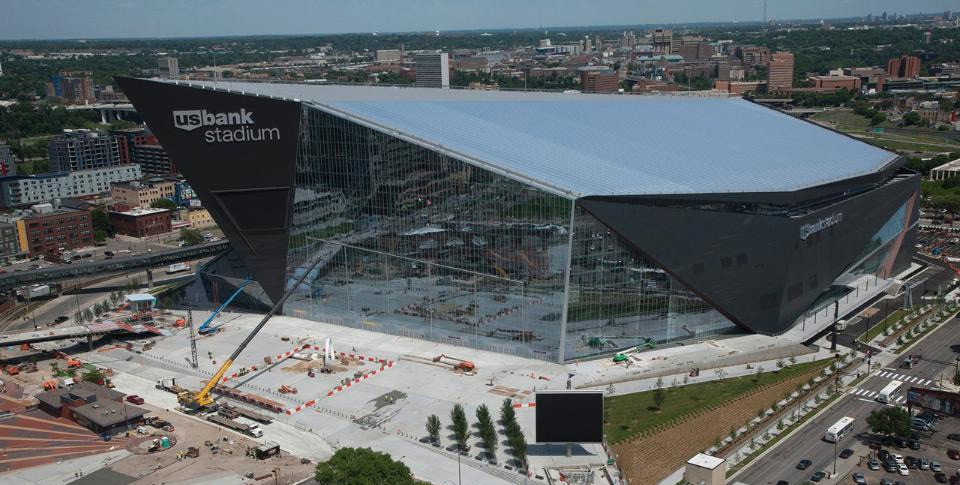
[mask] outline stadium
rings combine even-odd
[[[169,81],[118,78],[118,83],[176,163],[235,248],[208,277],[236,283],[251,275],[264,300],[277,300],[312,261],[322,261],[283,308],[290,316],[563,363],[623,349],[749,333],[779,335],[848,294],[858,279],[889,280],[910,266],[918,217],[919,177],[897,155],[745,100],[705,96],[636,96],[266,83]]]

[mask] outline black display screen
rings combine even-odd
[[[602,443],[603,433],[603,391],[557,391],[555,392],[537,392],[536,397],[536,443]]]

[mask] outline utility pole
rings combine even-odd
[[[187,323],[189,327],[190,334],[191,352],[191,365],[193,369],[198,369],[198,360],[195,331],[192,318],[192,309],[188,308]]]

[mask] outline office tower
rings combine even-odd
[[[416,86],[420,87],[449,88],[449,62],[448,53],[442,52],[432,53],[418,54],[415,59],[416,75]]]
[[[771,58],[768,73],[768,90],[773,91],[792,88],[794,72],[794,53],[785,51],[774,52]]]

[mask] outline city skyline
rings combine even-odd
[[[726,1],[694,0],[665,4],[661,2],[616,0],[607,1],[604,9],[584,2],[531,0],[519,4],[498,0],[477,4],[446,2],[442,0],[408,0],[404,9],[387,0],[335,1],[322,5],[304,0],[287,0],[280,7],[250,0],[216,0],[200,3],[173,0],[161,3],[132,0],[117,2],[102,0],[63,3],[48,1],[11,0],[4,8],[6,15],[0,17],[0,40],[186,37],[262,35],[332,34],[366,32],[415,32],[424,31],[543,28],[714,22],[755,22],[764,19],[764,0]],[[856,17],[883,13],[928,13],[949,10],[957,4],[949,0],[918,0],[908,4],[897,0],[812,0],[801,4],[779,0],[766,0],[766,19],[807,19]],[[59,15],[49,15],[54,9]]]

